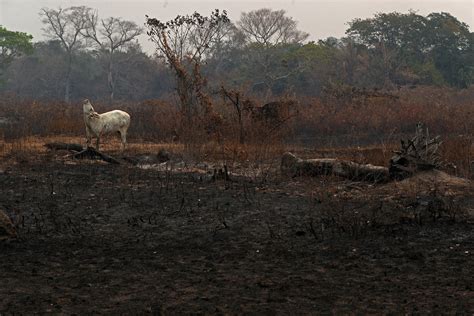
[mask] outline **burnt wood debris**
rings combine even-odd
[[[441,168],[442,164],[439,149],[442,143],[439,136],[430,139],[429,131],[421,124],[417,124],[414,137],[401,141],[400,149],[394,152],[396,154],[389,160],[389,167],[377,166],[366,164],[360,164],[350,161],[343,160],[335,158],[303,159],[297,157],[291,153],[285,153],[282,158],[281,163],[281,169],[283,173],[293,176],[306,176],[333,175],[359,181],[363,181],[386,182],[392,180],[401,180],[410,177],[419,172]]]

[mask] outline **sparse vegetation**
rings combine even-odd
[[[86,7],[75,7],[63,10],[41,10],[50,33],[63,42],[36,43],[32,56],[19,54],[8,60],[7,82],[0,90],[0,315],[42,313],[79,314],[102,313],[127,314],[276,314],[313,313],[466,314],[472,310],[474,153],[474,93],[471,67],[472,33],[466,33],[467,26],[448,14],[379,14],[369,19],[351,21],[346,38],[303,43],[308,36],[286,12],[265,9],[243,14],[238,24],[229,22],[226,11],[214,11],[208,18],[197,13],[165,22],[147,17],[148,33],[166,60],[147,56],[133,41],[142,29],[127,21],[113,18],[99,20],[97,13]],[[86,144],[82,104],[75,99],[90,97],[99,114],[115,108],[128,112],[131,118],[126,150],[121,153],[118,137],[101,138],[102,152],[82,147]],[[283,152],[296,153],[284,156],[318,169],[310,178],[306,172],[286,173]],[[399,177],[389,178],[389,162],[397,148],[399,157],[391,161],[406,172]],[[53,33],[56,23],[72,23],[66,33]],[[98,52],[82,49],[87,39],[93,39]],[[419,129],[413,138],[414,127],[421,122],[430,132]],[[110,38],[110,48],[97,33]],[[443,52],[439,39],[450,48]],[[409,140],[400,149],[400,138]],[[125,37],[112,39],[119,32]],[[360,172],[363,165],[369,176]]]

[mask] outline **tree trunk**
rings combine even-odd
[[[108,78],[107,76],[109,91],[110,101],[113,102],[114,100],[115,84],[113,76],[113,61],[112,56],[113,52],[111,52],[109,56],[108,69]]]
[[[239,127],[240,131],[239,136],[239,142],[242,146],[245,142],[245,134],[243,125],[242,112],[240,109],[238,116],[239,114]]]
[[[380,166],[376,166],[369,164],[359,164],[354,162],[341,160],[333,158],[331,159],[326,158],[322,159],[301,159],[290,153],[285,153],[282,158],[281,165],[282,172],[291,176],[308,176],[331,175],[337,176],[353,180],[362,181],[381,182],[385,182],[389,180],[389,175],[388,168]]]
[[[68,103],[70,102],[71,84],[72,63],[72,52],[70,51],[69,50],[68,55],[67,70],[65,84],[65,102]]]
[[[192,123],[193,114],[192,107],[193,109],[192,98],[192,88],[187,77],[184,74],[183,76],[179,76],[177,79],[177,91],[181,104],[183,113],[187,120],[188,124]]]

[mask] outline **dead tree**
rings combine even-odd
[[[308,33],[301,31],[297,28],[297,22],[292,17],[288,17],[285,10],[274,10],[266,8],[242,13],[240,19],[237,23],[239,30],[244,35],[246,42],[257,43],[265,47],[281,44],[300,43],[310,36]]]
[[[86,15],[93,9],[83,6],[75,6],[64,9],[60,8],[58,10],[46,8],[41,9],[40,13],[42,23],[45,25],[45,35],[54,40],[57,40],[65,50],[67,59],[66,62],[66,68],[64,81],[65,89],[65,102],[69,103],[71,95],[72,83],[72,74],[74,59],[78,49],[83,44],[83,40],[81,34],[87,26],[87,22]]]
[[[221,91],[223,96],[228,99],[232,103],[237,114],[239,126],[239,142],[240,144],[244,144],[245,140],[245,136],[243,122],[243,103],[246,101],[242,101],[242,97],[241,92],[234,90],[228,90],[223,86],[221,86]]]
[[[430,138],[428,130],[424,128],[422,124],[417,124],[415,136],[407,140],[401,140],[401,148],[390,160],[389,168],[367,164],[360,164],[353,162],[333,158],[327,159],[311,159],[303,160],[290,153],[283,154],[281,165],[281,171],[293,176],[304,175],[308,176],[327,175],[334,175],[355,180],[368,180],[378,182],[384,182],[390,180],[400,180],[413,176],[416,172],[439,169],[442,165],[439,149],[441,142],[440,137]]]
[[[89,10],[86,15],[87,25],[83,34],[87,39],[91,39],[96,46],[107,61],[107,80],[110,100],[114,102],[114,97],[116,89],[116,81],[114,75],[115,57],[116,53],[130,45],[144,30],[134,22],[125,20],[121,18],[110,17],[106,19],[101,19],[99,23],[98,12]]]
[[[391,179],[405,179],[420,171],[436,169],[440,168],[442,164],[440,155],[439,148],[442,143],[439,136],[431,139],[427,128],[425,129],[422,124],[417,124],[415,135],[413,138],[406,140],[401,140],[401,147],[399,151],[395,151],[395,155],[390,160],[389,172]]]
[[[281,165],[282,172],[291,176],[308,176],[331,175],[342,177],[348,179],[360,181],[383,182],[387,181],[389,178],[388,168],[380,166],[376,166],[369,164],[360,164],[353,162],[333,158],[313,159],[301,159],[290,153],[285,153],[282,158]]]
[[[157,51],[164,58],[166,62],[174,72],[176,79],[176,88],[180,101],[182,110],[185,115],[188,124],[192,122],[192,118],[198,113],[197,108],[201,105],[205,110],[205,112],[209,112],[208,96],[205,90],[206,81],[201,72],[200,66],[209,53],[212,48],[213,41],[218,37],[221,28],[230,23],[225,10],[221,12],[217,9],[212,12],[210,16],[206,17],[196,12],[192,15],[178,16],[174,20],[164,21],[146,16],[146,24],[150,40],[156,45]]]

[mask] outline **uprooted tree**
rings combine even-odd
[[[203,114],[205,120],[214,121],[216,115],[212,106],[212,101],[206,89],[207,82],[201,72],[201,63],[208,57],[215,39],[220,33],[221,28],[230,23],[225,10],[221,12],[216,8],[208,18],[196,12],[192,15],[178,16],[172,20],[164,22],[154,18],[147,17],[146,24],[148,28],[147,34],[149,35],[151,41],[156,45],[158,53],[164,58],[166,62],[174,72],[177,84],[177,91],[180,102],[182,112],[187,121],[187,125],[193,125],[193,120]]]
[[[438,169],[442,166],[441,157],[439,152],[439,148],[442,143],[439,136],[430,139],[428,128],[424,129],[422,124],[417,124],[415,135],[413,138],[406,140],[401,140],[401,147],[390,160],[389,172],[392,179],[403,179],[411,176],[417,172],[427,170]]]
[[[281,165],[282,172],[294,176],[304,175],[306,176],[333,175],[354,180],[365,180],[379,182],[383,182],[396,179],[399,180],[413,176],[416,172],[438,169],[441,167],[441,158],[438,150],[441,144],[440,137],[430,138],[428,130],[424,128],[422,124],[417,124],[416,129],[415,136],[406,140],[401,140],[401,147],[390,160],[389,164],[389,168],[367,164],[360,164],[335,158],[309,159],[301,159],[290,153],[285,153],[282,158]]]

